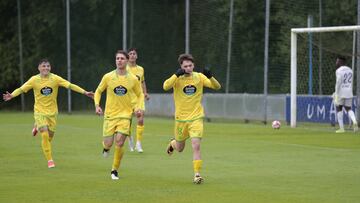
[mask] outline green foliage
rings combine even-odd
[[[185,51],[185,5],[183,1],[161,0],[146,1],[140,0],[128,0],[128,19],[128,43],[127,47],[138,47],[139,57],[138,63],[144,67],[147,85],[150,93],[162,93],[162,82],[167,78],[178,68],[177,56]],[[102,75],[114,68],[114,52],[122,47],[122,3],[116,0],[99,0],[89,1],[71,0],[70,5],[71,55],[72,81],[90,90],[95,90]],[[37,62],[42,58],[49,58],[52,63],[54,72],[65,78],[67,74],[66,23],[66,1],[43,1],[39,0],[27,1],[21,1],[24,68],[24,80],[37,73]],[[230,92],[238,92],[259,93],[263,92],[263,75],[265,7],[265,1],[235,0],[232,36],[232,50],[230,74]],[[224,87],[226,80],[229,15],[230,5],[228,0],[212,0],[208,1],[194,0],[190,2],[190,52],[195,56],[197,72],[206,67],[210,67]],[[290,29],[294,27],[306,27],[307,16],[311,13],[314,17],[314,26],[318,25],[319,19],[318,11],[319,6],[317,1],[297,0],[271,1],[269,55],[269,93],[288,93],[290,88],[289,82],[290,68]],[[16,1],[0,0],[1,7],[0,58],[1,62],[0,91],[12,90],[19,86],[19,56],[17,10]],[[348,25],[356,24],[356,9],[357,1],[353,0],[338,1],[334,0],[323,1],[323,26]],[[80,109],[87,101],[82,97],[74,106]],[[60,98],[60,104],[66,103]]]

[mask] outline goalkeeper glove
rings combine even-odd
[[[185,74],[185,70],[180,68],[176,71],[175,75],[178,77]]]
[[[212,76],[212,74],[210,70],[208,69],[203,69],[203,72],[202,72],[209,80]]]

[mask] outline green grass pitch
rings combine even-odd
[[[31,132],[33,122],[32,113],[22,113],[0,112],[0,202],[87,202],[194,202],[198,203],[221,202],[272,202],[276,203],[301,202],[360,202],[360,135],[349,132],[337,135],[330,126],[314,126],[292,129],[284,125],[280,130],[274,130],[270,127],[257,124],[225,123],[205,123],[205,135],[201,146],[203,162],[202,174],[205,180],[203,185],[193,185],[192,156],[189,140],[183,153],[176,153],[170,157],[165,153],[166,146],[173,133],[173,119],[145,118],[144,153],[129,152],[126,142],[126,151],[119,172],[120,180],[114,181],[110,179],[110,170],[113,157],[103,158],[101,154],[102,148],[102,118],[91,114],[59,115],[57,132],[53,141],[53,156],[57,167],[49,170],[40,146],[40,136],[32,137]]]

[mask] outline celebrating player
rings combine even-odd
[[[140,105],[144,102],[144,98],[139,80],[132,74],[127,71],[126,67],[129,57],[126,51],[118,50],[115,55],[116,69],[104,75],[95,93],[94,101],[96,114],[100,115],[104,113],[100,105],[101,93],[106,89],[106,100],[104,116],[103,131],[103,156],[107,157],[110,149],[115,140],[115,150],[111,173],[110,174],[112,179],[115,180],[119,179],[118,175],[118,171],[123,154],[123,145],[130,131],[130,122],[134,108],[136,115],[140,114]],[[132,106],[135,104],[132,101],[133,96],[137,97],[136,102],[137,100],[136,106]]]
[[[35,101],[34,108],[34,114],[35,124],[40,132],[42,139],[42,146],[43,152],[48,162],[48,168],[56,167],[52,156],[51,143],[56,129],[58,109],[57,104],[58,87],[61,86],[72,90],[85,95],[93,99],[94,94],[93,92],[89,92],[74,84],[73,84],[57,75],[50,72],[51,68],[50,62],[46,59],[42,59],[39,63],[38,68],[40,74],[32,76],[28,81],[11,93],[7,92],[3,94],[3,98],[6,102],[17,96],[23,93],[27,92],[31,89],[33,89]]]
[[[149,100],[150,98],[149,94],[147,92],[146,83],[145,85],[144,69],[136,63],[138,56],[137,51],[135,48],[131,48],[128,52],[129,56],[129,60],[128,62],[127,69],[139,79],[141,83],[143,93],[146,100]],[[141,143],[143,139],[144,125],[144,118],[145,104],[143,101],[141,108],[141,109],[137,115],[136,139],[136,141],[135,150],[141,153],[143,152],[142,146]],[[134,151],[133,140],[131,134],[129,136],[129,141],[130,151]]]
[[[342,112],[343,107],[344,107],[353,123],[353,129],[355,133],[358,129],[358,126],[356,118],[354,113],[351,108],[352,104],[353,96],[353,83],[352,85],[353,77],[353,72],[351,68],[345,65],[346,61],[344,57],[337,57],[336,62],[336,78],[335,93],[333,94],[334,100],[334,102],[336,106],[338,123],[339,123],[339,129],[335,131],[337,132],[335,133],[343,133],[345,132],[344,128],[343,119],[343,110]]]
[[[178,59],[181,68],[176,71],[177,72],[164,82],[163,89],[166,90],[173,89],[175,108],[175,127],[174,131],[175,135],[175,139],[172,139],[168,145],[167,152],[170,156],[174,150],[181,152],[184,150],[186,140],[190,137],[193,151],[193,155],[194,183],[199,184],[204,180],[200,175],[200,171],[202,164],[200,149],[200,143],[203,136],[203,123],[204,111],[201,103],[203,92],[203,86],[215,89],[220,89],[221,86],[217,80],[211,74],[210,70],[204,69],[203,73],[194,72],[194,58],[189,54],[181,54]]]

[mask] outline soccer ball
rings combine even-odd
[[[272,123],[272,128],[275,129],[280,129],[281,125],[280,121],[276,120],[275,119]]]

